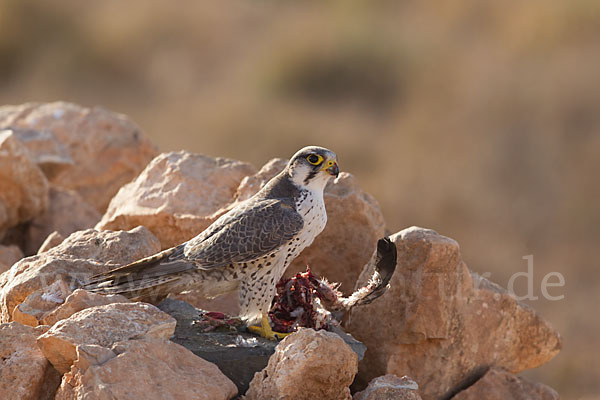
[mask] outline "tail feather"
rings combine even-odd
[[[183,256],[183,244],[156,254],[104,273],[93,276],[81,286],[84,289],[92,292],[108,294],[120,294],[133,299],[142,299],[150,296],[163,297],[167,295],[171,284],[180,279],[183,273],[195,269],[194,264],[186,260]]]

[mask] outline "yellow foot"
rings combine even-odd
[[[271,328],[268,318],[266,314],[262,314],[261,326],[249,326],[248,329],[251,332],[257,334],[270,340],[274,340],[278,341],[291,334],[287,333],[274,332]]]

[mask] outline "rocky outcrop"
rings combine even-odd
[[[100,232],[92,230],[79,231],[71,235],[59,245],[41,254],[25,258],[15,264],[5,275],[6,283],[0,293],[0,305],[2,312],[2,322],[11,322],[14,309],[33,293],[39,291],[36,296],[45,297],[50,300],[55,298],[56,292],[48,293],[48,288],[56,281],[63,280],[69,290],[58,297],[56,303],[57,307],[75,287],[77,282],[85,279],[91,275],[107,271],[117,266],[122,265],[153,254],[160,250],[160,245],[157,239],[146,229],[141,226],[130,231],[121,231],[117,232],[107,231]],[[44,313],[50,311],[45,308]]]
[[[164,339],[146,338],[115,343],[109,348],[91,345],[77,345],[77,358],[70,372],[65,375],[56,396],[55,400],[104,399],[135,400],[189,399],[224,400],[233,398],[237,392],[235,385],[212,364],[198,357],[181,346]]]
[[[39,400],[54,399],[54,393],[61,379],[58,374],[46,359],[36,344],[36,337],[44,332],[41,328],[34,329],[16,322],[0,324],[0,398],[15,400]]]
[[[349,386],[352,382],[357,370],[357,356],[351,349],[340,337],[333,333],[325,331],[315,331],[311,329],[302,329],[287,337],[279,343],[270,359],[266,368],[256,374],[246,395],[246,400],[271,399],[351,399]]]
[[[373,377],[384,374],[409,375],[419,383],[421,396],[425,399],[445,398],[465,387],[477,379],[491,366],[503,367],[513,373],[538,366],[552,359],[560,351],[561,341],[559,334],[532,309],[516,300],[505,290],[468,270],[461,258],[458,244],[453,240],[439,235],[434,231],[412,227],[391,236],[398,249],[398,264],[389,289],[377,302],[352,310],[347,326],[350,333],[367,345],[368,351],[360,366],[357,383],[364,386]],[[370,277],[370,271],[364,271],[360,278]]]
[[[33,254],[37,253],[41,246],[51,233],[56,232],[63,237],[67,237],[74,232],[94,227],[101,217],[100,213],[93,207],[82,199],[77,192],[70,190],[57,187],[51,186],[49,192],[49,197],[48,208],[44,213],[34,218],[27,230],[25,241],[25,254]]]
[[[254,173],[253,167],[246,163],[222,158],[215,158],[184,152],[163,153],[155,158],[134,181],[122,187],[111,202],[107,211],[97,226],[97,229],[130,229],[139,225],[143,225],[152,231],[160,240],[164,249],[181,243],[197,235],[224,212],[224,208],[231,202],[241,180],[246,176]]]
[[[561,346],[561,338],[539,315],[498,286],[470,271],[462,261],[457,242],[427,229],[409,228],[391,236],[398,250],[398,263],[388,291],[373,303],[352,309],[345,327],[369,348],[346,336],[303,328],[278,344],[253,337],[231,319],[217,318],[171,298],[161,306],[178,320],[146,303],[133,303],[120,295],[104,296],[76,289],[86,278],[156,253],[193,237],[228,210],[253,195],[286,166],[287,160],[273,159],[256,172],[248,163],[181,152],[156,155],[156,150],[129,118],[98,108],[87,108],[61,102],[0,107],[0,309],[3,323],[0,327],[0,399],[133,399],[192,398],[229,399],[248,390],[246,399],[351,399],[349,387],[354,378],[355,400],[398,399],[558,399],[553,389],[516,377],[517,372],[538,366],[555,357]],[[364,284],[374,271],[364,267],[386,229],[377,201],[361,189],[353,175],[343,172],[324,189],[328,223],[323,233],[292,263],[287,274],[304,271],[308,264],[314,274],[339,283],[345,295]],[[172,296],[215,311],[238,312],[236,293],[208,301],[193,291]]]
[[[476,383],[451,398],[454,400],[477,400],[481,399],[494,400],[558,400],[559,396],[554,390],[544,384],[530,382],[507,371],[499,368],[490,368]]]
[[[121,186],[133,179],[156,154],[155,148],[134,122],[124,115],[111,112],[100,107],[88,108],[65,102],[46,103],[48,104],[30,103],[17,106],[8,106],[0,107],[0,128],[13,127],[22,139],[22,143],[29,148],[34,160],[48,172],[48,178],[52,184],[76,191],[88,203],[94,206],[98,211],[103,212],[111,199]],[[32,135],[31,130],[51,134]]]
[[[418,386],[416,382],[405,376],[401,378],[392,374],[374,378],[369,384],[365,390],[355,393],[352,400],[422,400],[418,393]]]
[[[117,303],[89,308],[76,313],[68,318],[58,322],[37,339],[39,345],[44,355],[60,373],[68,372],[76,357],[76,347],[82,345],[96,345],[109,348],[115,343],[126,340],[144,338],[160,338],[169,339],[175,330],[176,320],[150,304],[136,302],[138,303]]]
[[[12,130],[0,130],[0,240],[4,235],[7,229],[29,220],[43,213],[48,205],[48,184],[47,179],[35,163],[30,160],[27,150],[16,137]]]

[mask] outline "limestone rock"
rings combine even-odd
[[[113,268],[156,253],[160,250],[160,245],[157,239],[147,229],[139,227],[130,231],[107,231],[99,232],[92,229],[73,233],[59,245],[41,254],[25,258],[16,263],[6,274],[5,278],[6,282],[0,294],[0,304],[3,322],[11,322],[14,308],[21,303],[31,294],[50,285],[58,280],[64,280],[72,290],[79,281],[83,281],[91,275],[107,271]]]
[[[541,365],[554,357],[560,351],[561,341],[559,334],[532,309],[516,300],[500,287],[470,272],[461,258],[458,244],[453,240],[439,235],[433,231],[412,227],[391,236],[398,249],[398,264],[389,289],[381,298],[371,304],[352,309],[347,326],[349,332],[367,345],[368,351],[360,366],[357,384],[360,389],[373,377],[385,374],[409,375],[419,382],[423,399],[434,399],[447,397],[467,382],[473,380],[491,365],[503,367],[514,373]],[[363,271],[360,281],[370,276],[371,271]]]
[[[278,344],[266,368],[256,374],[246,395],[247,400],[264,399],[351,399],[349,386],[352,382],[357,370],[357,356],[341,338],[333,333],[325,331],[315,331],[311,329],[300,329],[299,331],[287,337]]]
[[[325,230],[315,240],[312,245],[307,248],[295,259],[287,270],[286,275],[290,276],[295,273],[305,271],[308,264],[315,275],[325,277],[330,281],[341,283],[340,290],[348,295],[352,292],[357,279],[363,268],[370,258],[376,248],[378,239],[385,236],[385,222],[377,201],[370,195],[362,190],[355,179],[351,174],[343,172],[335,179],[329,182],[325,189],[324,197],[328,220]]]
[[[167,340],[145,338],[143,339],[118,342],[109,349],[98,346],[78,346],[76,360],[71,371],[65,375],[56,396],[55,400],[105,399],[134,400],[190,399],[225,400],[233,398],[237,392],[235,385],[213,364],[198,357],[183,347]]]
[[[197,235],[224,212],[224,208],[233,201],[233,197],[241,180],[246,176],[254,173],[253,167],[246,163],[220,158],[215,158],[183,152],[173,152],[159,155],[145,169],[136,180],[122,187],[111,202],[109,208],[98,224],[96,229],[130,229],[141,224],[152,231],[160,240],[164,249],[181,243]]]
[[[422,400],[418,393],[418,384],[406,376],[400,378],[392,374],[376,377],[371,381],[366,389],[360,392],[355,393],[352,400]]]
[[[15,400],[31,400],[52,399],[59,381],[57,375],[36,344],[36,337],[41,333],[39,329],[35,329],[16,322],[0,324],[0,398]]]
[[[474,384],[468,388],[460,392],[451,399],[457,400],[477,400],[481,399],[494,400],[558,400],[559,396],[554,390],[547,386],[539,383],[533,383],[512,374],[500,368],[490,368],[487,373]]]
[[[49,192],[49,205],[47,210],[42,214],[32,220],[27,232],[25,250],[27,254],[36,254],[40,247],[51,233],[55,231],[59,234],[65,237],[76,231],[92,228],[100,220],[101,216],[97,210],[81,198],[78,193],[72,190],[51,186]]]
[[[28,295],[25,300],[14,308],[13,313],[13,320],[29,326],[35,327],[41,324],[40,322],[44,315],[53,310],[65,301],[71,290],[68,284],[63,280],[60,279],[55,281],[50,285],[41,288]]]
[[[48,132],[52,134],[21,134],[22,142],[28,147],[36,160],[48,172],[48,178],[53,184],[77,191],[85,201],[94,206],[98,211],[103,212],[111,199],[121,186],[133,179],[156,154],[155,148],[141,132],[138,126],[126,116],[114,113],[99,107],[85,108],[74,104],[62,102],[44,104],[30,103],[17,106],[8,106],[0,107],[0,127],[12,127],[19,131],[28,131]],[[48,168],[48,163],[53,164],[59,168]]]
[[[38,338],[38,343],[44,355],[60,373],[68,372],[76,357],[76,349],[77,345],[91,344],[110,348],[114,343],[125,340],[147,337],[168,339],[175,331],[176,320],[149,304],[138,302],[135,303],[117,303],[89,308],[78,312],[66,319],[59,321],[46,332]]]
[[[23,257],[23,253],[19,247],[15,245],[11,245],[7,246],[0,245],[0,274],[8,270],[15,263]]]
[[[41,214],[46,210],[48,202],[48,183],[44,175],[37,165],[30,160],[27,150],[18,140],[12,130],[0,130],[0,239],[4,234],[6,230],[20,223],[28,221]]]
[[[37,254],[40,254],[45,252],[52,248],[57,246],[63,242],[65,238],[61,234],[56,231],[52,231],[54,232],[50,233],[38,249]]]
[[[59,141],[55,135],[50,131],[46,130],[25,129],[13,128],[13,131],[18,139],[27,149],[31,160],[38,165],[48,179],[51,180],[61,172],[73,166],[74,162],[66,145]],[[0,109],[0,115],[8,108],[4,107]]]
[[[130,303],[130,300],[121,295],[104,295],[90,292],[81,289],[77,289],[66,298],[63,304],[42,315],[41,320],[41,324],[51,326],[61,320],[68,318],[72,315],[82,310],[92,307],[117,303]]]
[[[247,176],[241,181],[239,187],[237,188],[235,198],[237,202],[240,202],[248,199],[260,190],[268,181],[274,177],[285,168],[288,162],[286,159],[274,158],[265,164],[256,174]]]

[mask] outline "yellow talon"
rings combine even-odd
[[[270,340],[280,340],[291,334],[287,333],[274,332],[271,328],[268,318],[266,314],[262,314],[261,325],[259,326],[249,326],[248,329],[251,332],[257,334]]]

